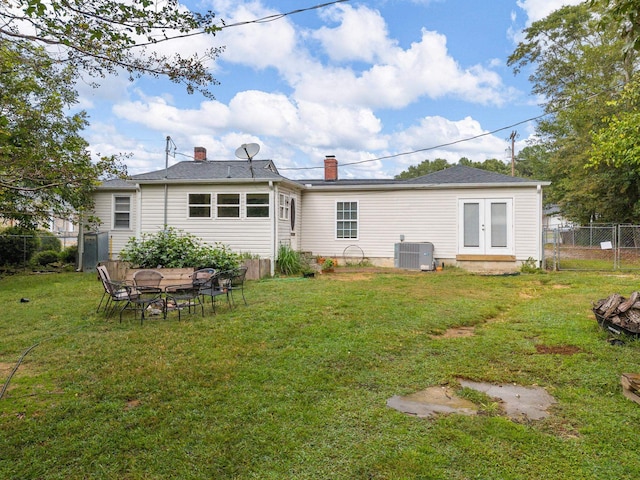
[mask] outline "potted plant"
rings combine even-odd
[[[321,266],[323,272],[332,272],[335,265],[333,260],[330,258],[326,258],[328,259],[325,259]]]

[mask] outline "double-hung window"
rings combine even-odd
[[[358,239],[358,202],[354,201],[347,201],[343,202],[339,201],[336,206],[336,237],[339,239]]]
[[[240,218],[240,194],[234,193],[218,193],[216,197],[217,218]]]
[[[131,205],[131,196],[124,196],[114,195],[114,204],[113,229],[130,229]]]
[[[188,195],[188,201],[189,205],[188,210],[188,214],[189,218],[211,218],[211,194],[207,193],[194,193]]]
[[[290,197],[285,194],[279,194],[279,220],[288,220],[290,213]]]
[[[246,218],[269,218],[269,193],[246,193]]]

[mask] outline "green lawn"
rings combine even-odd
[[[417,479],[640,479],[640,407],[621,394],[620,375],[625,372],[640,373],[640,341],[611,346],[590,312],[591,302],[617,292],[625,296],[640,288],[639,276],[631,275],[570,272],[513,276],[478,276],[447,269],[440,273],[338,273],[313,279],[289,278],[249,282],[246,292],[249,303],[230,311],[220,302],[217,315],[153,318],[142,325],[127,315],[122,323],[95,313],[102,289],[94,274],[23,275],[0,279],[0,380],[4,384],[22,354],[32,345],[0,401],[0,479]],[[547,419],[531,422],[509,420],[493,405],[483,405],[479,416],[452,415],[423,419],[405,415],[385,406],[391,396],[408,394],[436,385],[457,386],[457,379],[544,386],[558,401]],[[455,326],[476,326],[473,337],[447,338],[441,334]],[[571,354],[545,353],[565,346]]]

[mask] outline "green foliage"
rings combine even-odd
[[[451,167],[447,160],[443,159],[437,159],[433,161],[426,160],[415,166],[411,165],[408,169],[393,177],[397,180],[403,180],[420,177],[432,173]],[[500,160],[496,159],[488,159],[481,162],[475,162],[463,156],[458,162],[458,165],[481,169],[509,175],[511,174],[511,166]]]
[[[187,322],[150,316],[142,328],[129,312],[123,320],[94,313],[103,291],[95,274],[18,275],[0,280],[0,302],[5,310],[0,329],[3,383],[27,346],[36,345],[18,368],[0,402],[1,459],[0,478],[84,479],[97,478],[166,479],[170,478],[261,479],[596,479],[640,479],[637,444],[640,409],[621,393],[620,373],[637,371],[640,342],[615,336],[626,344],[612,346],[590,311],[591,302],[617,292],[626,296],[638,288],[638,276],[584,273],[553,273],[543,276],[485,276],[464,274],[447,269],[439,275],[389,272],[381,275],[357,273],[313,279],[279,278],[249,282],[249,305],[192,314]],[[557,401],[547,419],[508,419],[493,399],[466,388],[459,393],[480,405],[483,416],[445,414],[423,419],[390,409],[386,402],[395,395],[406,396],[432,386],[456,386],[459,379],[544,387]],[[478,327],[472,336],[451,338],[443,332],[458,326]]]
[[[99,177],[106,174],[120,174],[125,170],[116,158],[106,158],[93,162],[87,149],[88,143],[80,136],[87,123],[85,112],[70,115],[69,111],[77,102],[77,93],[72,89],[78,75],[70,66],[63,67],[50,59],[45,50],[6,40],[0,34],[0,146],[0,210],[5,219],[13,219],[34,229],[50,220],[51,216],[67,218],[92,204],[92,192]],[[0,12],[4,7],[0,3]]]
[[[75,264],[77,260],[78,250],[77,244],[67,247],[61,251],[60,256],[60,260],[65,263],[70,264]]]
[[[335,265],[333,259],[329,258],[326,258],[322,264],[322,270],[327,270],[332,269]]]
[[[240,255],[231,251],[229,247],[220,243],[216,243],[215,247],[205,246],[200,247],[196,253],[193,265],[197,268],[213,268],[219,271],[232,270],[238,268],[240,261]]]
[[[33,256],[31,261],[34,265],[45,266],[58,262],[60,259],[58,251],[54,250],[41,250],[43,251],[36,252]]]
[[[26,264],[40,247],[40,240],[36,231],[31,229],[16,226],[4,229],[0,234],[0,265],[19,265]]]
[[[304,269],[305,265],[300,253],[294,250],[288,245],[281,244],[279,247],[276,263],[279,272],[285,275],[299,275]]]
[[[192,12],[176,1],[158,2],[147,0],[133,0],[126,2],[115,0],[102,0],[98,2],[88,2],[84,0],[21,0],[14,2],[0,2],[0,17],[4,19],[0,32],[0,39],[7,38],[16,43],[45,44],[49,46],[48,53],[54,62],[70,66],[77,70],[82,70],[92,76],[99,77],[124,71],[128,74],[131,80],[142,75],[163,76],[176,83],[183,83],[189,93],[198,90],[211,97],[206,87],[216,83],[210,72],[209,62],[218,56],[222,47],[199,49],[198,53],[186,56],[180,51],[172,52],[169,43],[176,39],[194,35],[207,34],[212,35],[217,31],[215,15],[209,11],[202,13]],[[21,28],[27,23],[30,29]]]
[[[545,202],[559,205],[563,215],[570,220],[580,223],[592,221],[607,222],[625,222],[629,209],[620,207],[634,203],[635,190],[631,179],[612,168],[587,169],[593,134],[603,126],[603,121],[620,111],[611,101],[616,99],[621,85],[629,82],[639,67],[637,55],[624,55],[618,25],[612,22],[602,22],[605,7],[599,2],[590,3],[585,2],[574,6],[566,6],[553,12],[547,17],[534,23],[525,30],[525,37],[507,61],[517,73],[526,71],[532,84],[532,94],[547,99],[543,109],[548,115],[537,123],[536,132],[539,142],[537,146],[545,150],[544,179],[553,182],[545,191]]]
[[[221,244],[217,244],[213,247],[206,245],[202,245],[200,240],[193,235],[174,228],[170,228],[153,234],[143,234],[140,240],[134,237],[130,238],[124,249],[120,253],[121,260],[129,262],[133,265],[142,268],[154,268],[158,267],[175,268],[193,267],[198,268],[210,267],[219,270],[229,270],[237,267],[239,263],[239,255],[233,252],[227,247]]]
[[[52,250],[58,252],[60,252],[62,248],[62,242],[52,232],[44,231],[37,231],[40,239],[40,244],[39,251]]]
[[[534,258],[530,257],[525,261],[523,262],[519,270],[523,273],[538,273],[542,272],[542,269],[538,267],[538,263]]]
[[[416,166],[412,165],[406,170],[395,176],[394,179],[401,180],[415,178],[442,170],[451,166],[445,159],[440,159],[440,158],[433,161],[425,160]]]

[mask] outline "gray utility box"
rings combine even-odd
[[[427,271],[425,270],[434,270],[435,266],[433,254],[434,250],[433,244],[429,242],[403,242],[395,244],[394,253],[394,266],[398,268]]]
[[[109,237],[108,232],[102,232],[100,233],[85,233],[84,236],[82,267],[84,271],[92,271],[96,270],[97,264],[109,260]]]

